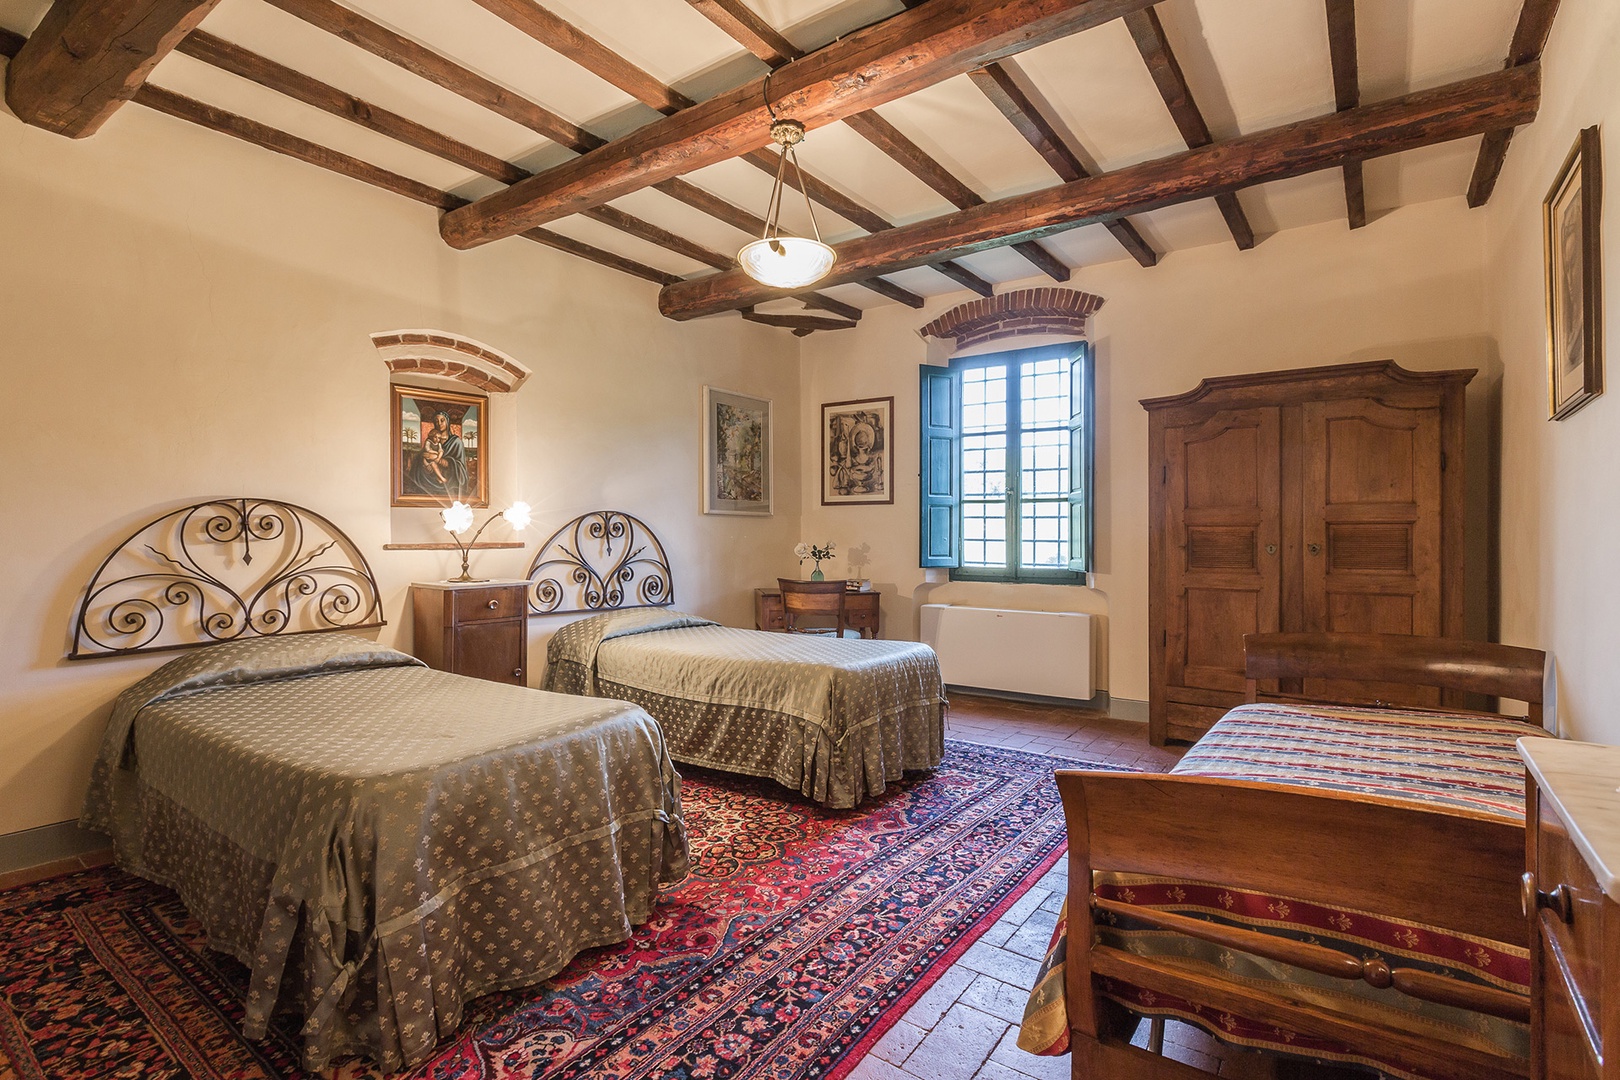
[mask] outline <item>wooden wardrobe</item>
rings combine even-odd
[[[1208,379],[1186,395],[1141,401],[1149,415],[1150,595],[1150,739],[1157,746],[1169,739],[1195,740],[1226,711],[1244,700],[1243,635],[1254,632],[1365,632],[1463,636],[1464,392],[1473,370],[1414,373],[1385,361]],[[1369,693],[1318,682],[1269,690],[1366,701]],[[1440,700],[1408,689],[1379,687],[1378,700],[1433,706]]]

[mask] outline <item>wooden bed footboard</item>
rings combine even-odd
[[[1091,930],[1092,912],[1122,905],[1093,896],[1092,870],[1181,878],[1285,895],[1330,906],[1354,908],[1527,948],[1529,927],[1520,910],[1517,876],[1525,855],[1523,826],[1487,815],[1429,809],[1363,796],[1202,777],[1061,771],[1057,775],[1069,829],[1069,949],[1065,967],[1075,1076],[1105,1080],[1133,1076],[1169,1078],[1199,1075],[1123,1045],[1117,1007],[1094,992],[1094,976],[1111,976],[1143,988],[1229,1010],[1293,1030],[1375,1050],[1424,1074],[1463,1079],[1522,1076],[1523,1064],[1460,1044],[1442,1043],[1352,1018],[1235,981],[1230,982],[1099,944]],[[1399,978],[1415,996],[1523,1019],[1511,995],[1494,994],[1442,977],[1352,961],[1332,974],[1388,986]],[[1312,947],[1273,938],[1270,944],[1235,939],[1224,944],[1290,962],[1345,963],[1305,952]],[[1175,921],[1173,914],[1134,909],[1130,916]],[[1205,934],[1248,934],[1207,924]]]

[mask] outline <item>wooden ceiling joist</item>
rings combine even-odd
[[[1009,60],[990,64],[969,74],[971,79],[1062,180],[1069,183],[1092,175],[1055,121],[1039,106],[1014,62]],[[1150,267],[1156,264],[1159,254],[1133,224],[1124,218],[1105,223],[1105,227],[1141,266]]]
[[[135,103],[207,128],[432,206],[442,211],[466,204],[467,200],[259,122],[156,86],[147,85],[136,91]],[[525,238],[663,286],[680,280],[677,276],[542,228],[522,233]]]
[[[1559,5],[1559,0],[1524,0],[1505,64],[1507,68],[1537,62],[1545,48]],[[1504,163],[1513,134],[1512,127],[1486,133],[1477,156],[1467,195],[1468,205],[1476,208],[1485,204],[1490,198]]]
[[[1359,65],[1356,32],[1355,0],[1325,0],[1331,64],[1337,110],[1344,111],[1357,107],[1360,102]],[[1348,223],[1351,229],[1363,228],[1367,222],[1362,164],[1352,161],[1343,168],[1343,175]]]
[[[1087,29],[1149,4],[1152,0],[957,0],[947,4],[925,4],[853,33],[771,74],[770,97],[777,112],[817,128],[1025,49]],[[628,194],[662,180],[762,148],[769,143],[765,79],[758,79],[648,125],[587,154],[443,216],[440,233],[453,247],[469,248]],[[274,0],[280,4],[327,3],[331,0]]]
[[[23,36],[0,26],[0,54],[13,59],[20,51],[26,40]]]
[[[1190,150],[1210,145],[1214,140],[1156,13],[1151,7],[1125,15],[1126,25],[1176,125]],[[1228,191],[1215,196],[1215,202],[1240,250],[1252,249],[1256,242],[1252,227],[1235,191]]]
[[[480,6],[554,51],[574,61],[611,84],[666,115],[690,106],[692,101],[621,57],[592,37],[532,0],[473,0]]]
[[[95,3],[55,0],[30,38],[19,49],[7,67],[5,99],[13,113],[23,122],[78,139],[92,134],[143,85],[153,68],[212,10],[219,0],[107,0]]]
[[[945,167],[872,109],[846,118],[845,123],[869,142],[881,149],[913,175],[959,209],[982,204],[985,200],[951,173]],[[1069,267],[1036,241],[1012,245],[1014,249],[1039,270],[1058,282],[1067,281],[1071,275]]]
[[[1241,188],[1341,166],[1345,160],[1361,160],[1526,124],[1535,118],[1540,96],[1540,65],[1532,63],[1410,95],[1235,138],[1053,188],[1001,200],[837,245],[838,260],[824,285],[1052,234],[1085,224],[1202,199]],[[758,284],[737,269],[664,287],[660,294],[660,310],[670,318],[685,319],[760,304],[781,294]]]
[[[803,52],[758,16],[740,0],[686,0],[692,7],[754,55],[774,69],[802,56]]]

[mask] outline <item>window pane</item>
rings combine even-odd
[[[1021,523],[1022,536],[1021,549],[1022,566],[1033,568],[1062,569],[1068,565],[1068,509],[1066,501],[1026,502],[1022,505]]]
[[[1006,485],[1006,436],[1003,431],[986,435],[967,435],[963,438],[962,461],[963,492],[965,497],[986,496],[1004,496]]]
[[[1007,424],[1006,408],[1007,390],[1005,369],[999,368],[968,369],[963,375],[963,433],[1004,432]]]
[[[1002,568],[1007,562],[1005,535],[1006,504],[1004,500],[977,501],[971,500],[963,503],[963,565],[968,566]]]
[[[1058,429],[1023,432],[1021,492],[1025,498],[1066,496],[1070,488],[1069,451],[1069,438],[1066,430]]]

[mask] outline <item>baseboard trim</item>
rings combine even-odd
[[[1076,699],[1027,694],[1003,690],[954,685],[947,686],[948,691],[954,690],[974,695],[1034,704],[1078,708],[1104,713],[1111,718],[1142,723],[1147,723],[1149,713],[1148,702],[1125,698],[1114,698],[1106,691],[1100,691],[1089,699]]]
[[[33,868],[109,848],[112,842],[106,835],[81,828],[77,822],[71,820],[0,835],[0,874]]]

